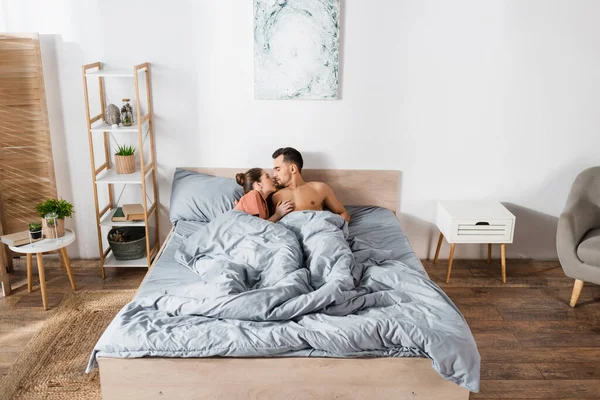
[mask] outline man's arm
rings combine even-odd
[[[327,184],[321,182],[321,189],[323,194],[325,195],[324,202],[327,209],[334,213],[338,214],[345,219],[349,224],[351,219],[350,215],[345,208],[342,203],[338,200],[333,191]]]

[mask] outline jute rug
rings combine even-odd
[[[135,291],[131,290],[113,291],[87,291],[84,290],[68,294],[53,315],[44,325],[40,332],[29,342],[7,374],[0,381],[0,399],[58,399],[62,400],[101,399],[99,376],[97,368],[92,374],[84,374],[87,362],[93,348],[102,333],[120,309],[133,298]]]

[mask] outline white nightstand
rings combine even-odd
[[[36,254],[42,300],[44,310],[48,310],[47,301],[46,286],[43,259],[42,254],[48,252],[59,252],[63,259],[73,291],[75,291],[76,287],[73,275],[70,266],[70,261],[66,249],[66,247],[75,241],[75,235],[73,231],[66,229],[64,236],[56,239],[44,239],[34,243],[16,247],[14,246],[9,246],[10,250],[16,253],[27,254],[27,269],[28,291],[30,294],[32,291],[32,262],[33,254]]]
[[[506,209],[500,202],[492,201],[439,201],[438,206],[436,224],[439,229],[440,233],[433,264],[436,264],[444,236],[451,245],[446,278],[446,283],[449,283],[455,248],[456,243],[488,243],[488,264],[491,263],[491,244],[501,244],[502,274],[502,282],[506,283],[506,243],[513,243],[515,216]]]

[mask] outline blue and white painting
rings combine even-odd
[[[255,99],[338,99],[339,29],[340,0],[254,0],[254,21]]]

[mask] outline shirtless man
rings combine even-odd
[[[327,184],[320,182],[305,182],[301,175],[301,170],[303,166],[303,160],[301,154],[293,148],[288,147],[278,149],[273,153],[274,165],[273,177],[277,186],[282,189],[273,194],[273,205],[288,200],[294,204],[294,211],[309,210],[321,211],[325,208],[334,213],[338,214],[350,222],[350,216],[342,204],[336,197],[333,191]]]

